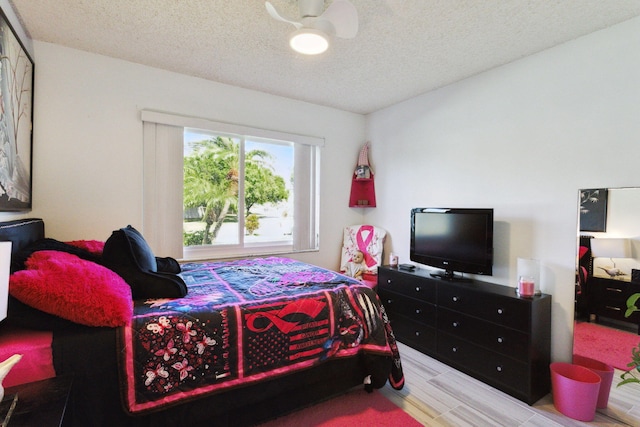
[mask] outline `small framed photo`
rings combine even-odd
[[[580,190],[580,231],[602,232],[606,232],[607,212],[608,189],[590,189]]]

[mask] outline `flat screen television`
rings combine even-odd
[[[493,257],[493,209],[451,208],[413,208],[411,212],[411,236],[410,259],[415,262],[444,270],[444,272],[433,273],[432,276],[450,280],[468,280],[458,273],[465,273],[481,275],[492,275]]]

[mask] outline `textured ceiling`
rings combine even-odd
[[[269,17],[261,0],[12,0],[13,7],[31,38],[232,85],[359,113],[369,113],[404,100],[640,15],[640,0],[351,0],[359,13],[359,33],[353,40],[335,39],[327,53],[314,57],[304,57],[288,48],[288,35],[294,27]],[[282,13],[297,18],[297,2],[293,0],[270,0]]]

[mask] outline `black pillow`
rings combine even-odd
[[[134,227],[129,226],[114,231],[105,243],[102,258],[103,264],[121,276],[131,287],[133,299],[158,298],[177,298],[184,297],[187,293],[186,285],[180,276],[176,275],[180,270],[178,262],[171,258],[156,258],[143,236]],[[159,272],[158,265],[162,267]]]
[[[174,258],[168,257],[156,257],[157,268],[157,272],[166,273],[170,273],[177,274],[181,272],[181,268],[179,263]]]
[[[133,254],[133,256],[142,270],[156,272],[157,270],[157,264],[155,256],[143,236],[134,228],[130,224],[127,227],[120,229],[125,235],[131,247]]]

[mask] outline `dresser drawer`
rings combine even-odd
[[[622,321],[633,322],[634,319],[630,318],[627,318],[624,316],[626,308],[621,307],[613,304],[608,304],[599,304],[597,308],[597,313],[599,316],[603,316]]]
[[[416,299],[436,304],[436,280],[424,278],[413,274],[408,274],[397,271],[388,271],[384,269],[379,269],[378,274],[378,289],[384,289]]]
[[[615,298],[599,298],[596,303],[596,312],[599,316],[603,316],[626,322],[637,323],[640,321],[640,312],[634,312],[630,317],[625,317],[626,308],[626,299]]]
[[[483,292],[477,292],[471,288],[457,287],[459,286],[441,286],[438,291],[437,305],[457,311],[514,329],[525,331],[530,330],[531,314],[530,312],[531,302],[524,299],[506,297],[498,295],[494,295]]]
[[[599,289],[595,290],[605,295],[616,296],[628,296],[632,294],[640,291],[640,284],[620,280],[600,278],[594,278],[595,286]]]
[[[436,325],[436,306],[433,304],[382,289],[378,292],[381,302],[392,320],[396,315],[400,315],[418,322],[435,327]]]
[[[633,283],[618,280],[599,278],[593,278],[593,283],[590,290],[592,302],[592,306],[597,314],[603,316],[627,322],[638,323],[640,320],[640,312],[635,312],[629,318],[625,317],[625,313],[627,308],[626,303],[627,299],[635,292],[640,292],[640,285]]]
[[[529,337],[526,333],[488,322],[453,311],[443,308],[438,308],[438,327],[439,331],[445,332],[476,344],[488,349],[523,362],[527,362],[529,357],[528,353]]]
[[[471,372],[481,376],[489,383],[502,385],[514,390],[528,390],[530,377],[526,362],[522,363],[500,354],[485,349],[469,342],[443,332],[438,332],[437,349],[438,355],[447,360],[455,367],[466,372]]]
[[[436,350],[436,329],[419,322],[416,322],[408,318],[401,316],[395,316],[395,318],[390,318],[390,323],[397,340],[418,350],[428,354],[433,354]]]
[[[626,303],[628,296],[624,294],[614,293],[609,292],[611,291],[603,290],[599,296],[596,302],[597,305],[603,307],[609,306],[616,309],[620,310],[622,315],[626,310]]]

